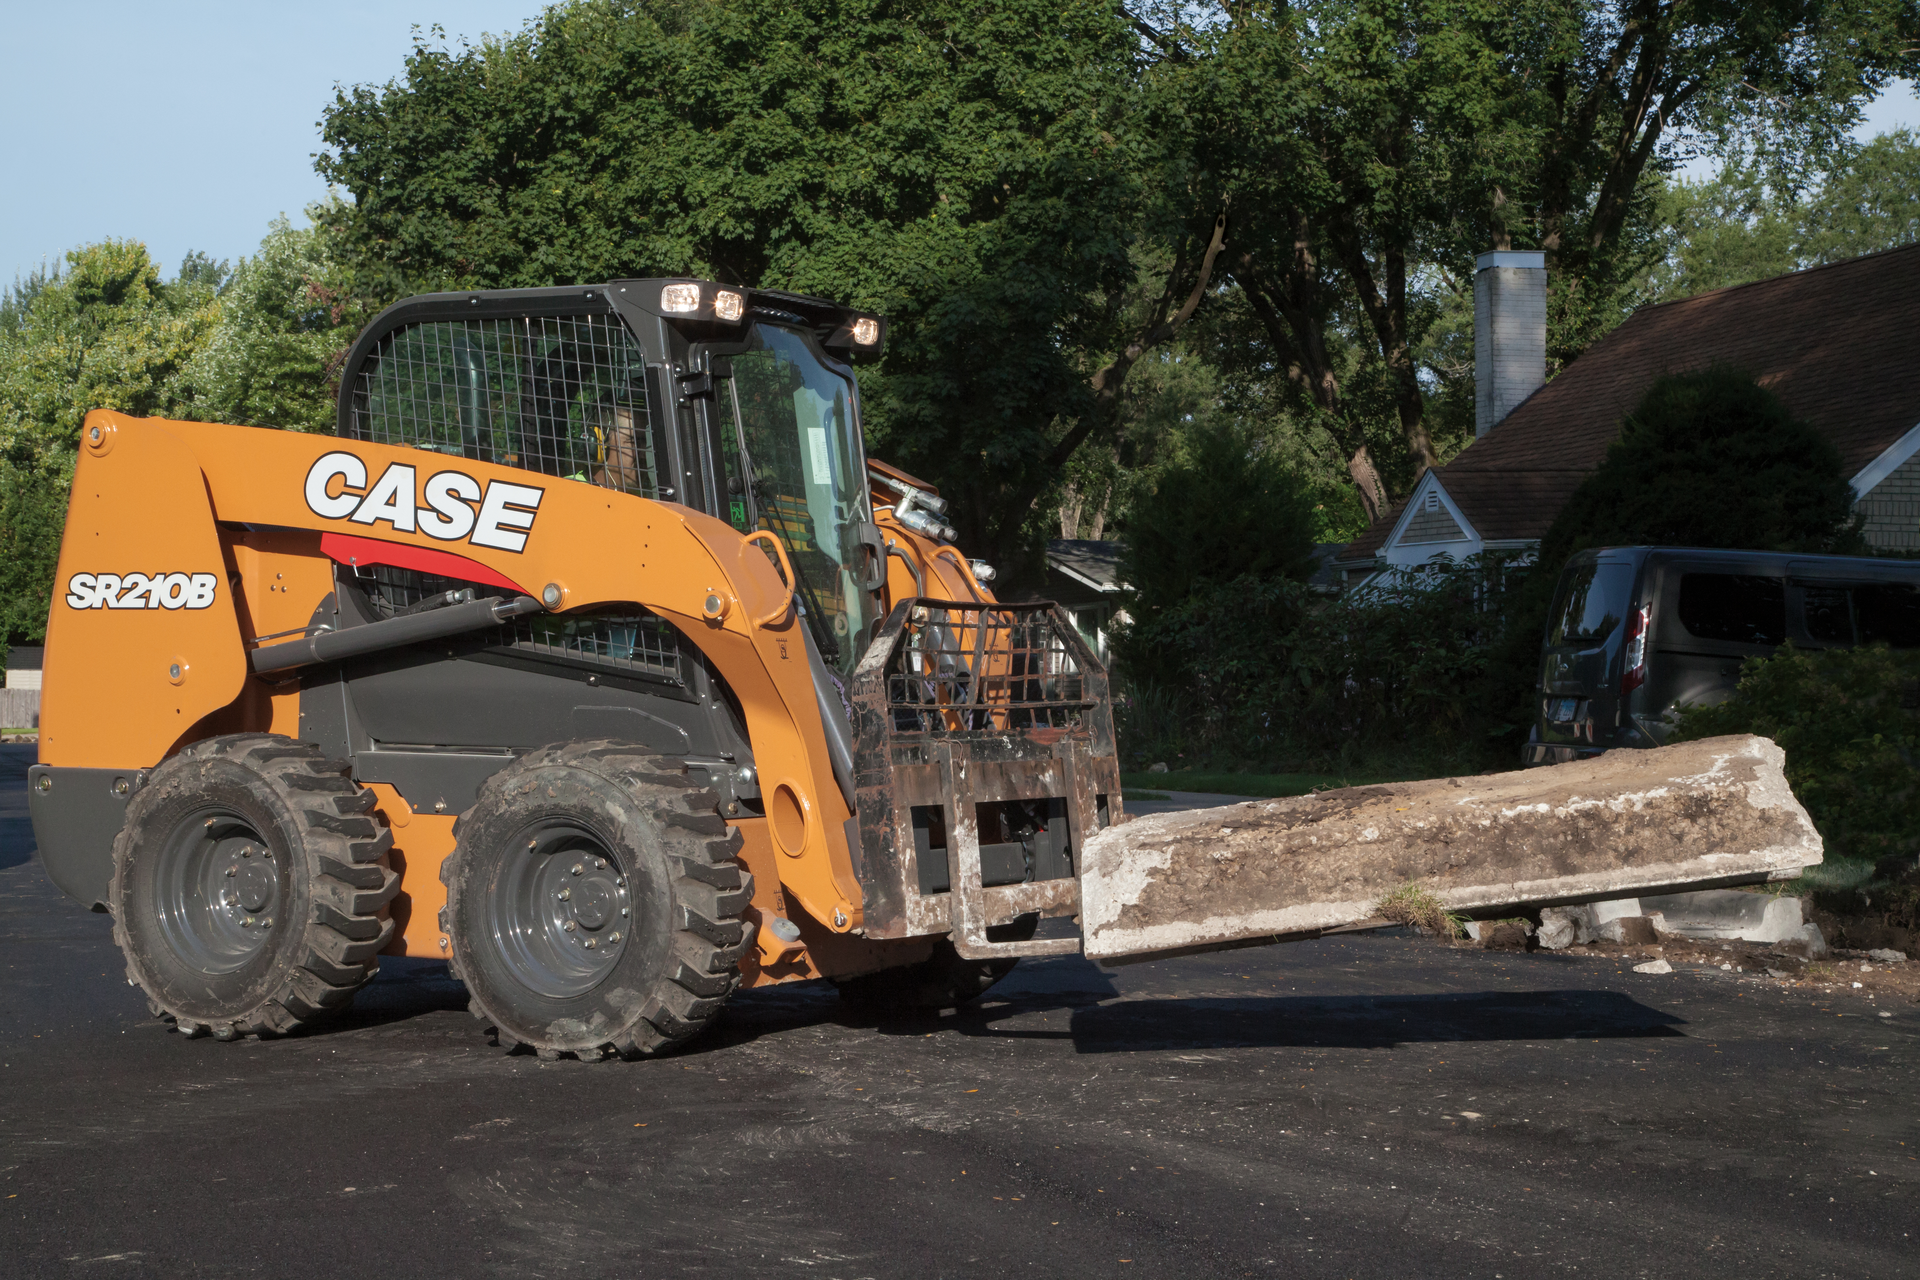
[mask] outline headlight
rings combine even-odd
[[[671,313],[690,313],[698,310],[700,299],[699,286],[694,284],[670,284],[663,287],[661,298],[661,307],[663,311]]]
[[[983,585],[992,582],[997,575],[994,566],[982,560],[975,559],[968,562],[976,580]]]
[[[852,327],[852,336],[855,343],[862,346],[871,346],[877,343],[879,336],[879,325],[877,320],[872,318],[860,318],[855,321]]]
[[[719,319],[730,322],[739,320],[744,313],[744,299],[742,295],[731,291],[720,291],[715,294],[714,305],[715,314]]]

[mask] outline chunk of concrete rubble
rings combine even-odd
[[[1784,753],[1768,739],[1743,734],[1643,751],[1620,751],[1566,764],[1505,774],[1345,789],[1204,810],[1149,815],[1100,831],[1086,842],[1080,895],[1084,950],[1090,958],[1148,957],[1245,941],[1297,937],[1374,920],[1379,901],[1409,883],[1429,889],[1447,911],[1491,915],[1500,909],[1613,901],[1636,895],[1792,877],[1821,859],[1821,839],[1784,780]]]
[[[1670,963],[1664,959],[1657,959],[1652,961],[1634,965],[1633,970],[1639,973],[1660,975],[1673,973],[1673,969]]]
[[[1871,949],[1867,953],[1870,958],[1885,963],[1904,963],[1908,958],[1905,952],[1892,949]]]
[[[1654,920],[1644,915],[1617,917],[1600,926],[1599,936],[1602,941],[1631,946],[1650,946],[1658,942],[1658,936]]]
[[[1497,923],[1507,923],[1520,930],[1524,937],[1533,937],[1536,928],[1529,922],[1524,920],[1515,920],[1506,922],[1484,921],[1466,921],[1463,926],[1466,936],[1471,940],[1484,943]]]
[[[1590,944],[1600,940],[1621,941],[1617,930],[1609,932],[1607,927],[1619,919],[1642,916],[1642,912],[1638,898],[1622,898],[1568,906],[1543,909],[1539,941],[1541,946],[1552,949],[1561,949],[1569,946]]]
[[[1735,890],[1710,890],[1643,898],[1640,904],[1648,911],[1659,911],[1665,918],[1665,931],[1700,940],[1740,940],[1759,943],[1783,942],[1800,937],[1805,920],[1802,898],[1742,892]]]

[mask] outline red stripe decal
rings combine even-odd
[[[528,594],[521,586],[475,560],[450,552],[335,533],[322,533],[321,548],[334,562],[352,566],[386,565],[484,585],[504,588],[523,595]]]

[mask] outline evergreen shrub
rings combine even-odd
[[[1770,737],[1785,750],[1787,780],[1826,841],[1826,859],[1870,861],[1893,855],[1920,855],[1920,651],[1876,647],[1803,652],[1789,647],[1766,659],[1748,659],[1732,697],[1716,706],[1683,710],[1673,742],[1741,732]]]

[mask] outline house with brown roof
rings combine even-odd
[[[1476,272],[1477,440],[1445,466],[1427,472],[1408,496],[1336,558],[1348,583],[1389,566],[1409,567],[1446,555],[1459,559],[1482,550],[1533,548],[1586,475],[1597,469],[1628,415],[1657,376],[1721,365],[1746,371],[1835,444],[1848,474],[1870,546],[1891,550],[1920,550],[1920,244],[1640,309],[1550,381],[1544,382],[1546,272],[1541,254],[1510,252],[1481,255]]]

